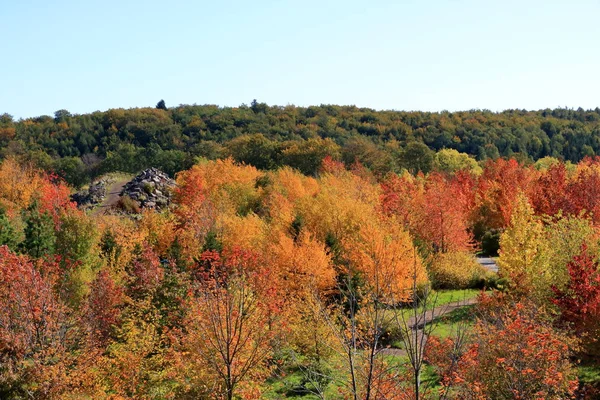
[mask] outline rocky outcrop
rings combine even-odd
[[[132,180],[125,185],[120,195],[126,196],[139,203],[142,208],[148,208],[161,209],[166,207],[171,203],[172,191],[175,186],[175,181],[165,173],[155,168],[150,168],[143,171]]]
[[[83,208],[93,207],[94,206],[102,203],[106,197],[107,193],[107,186],[110,182],[106,179],[101,179],[92,183],[87,190],[83,190],[72,195],[71,196],[71,200],[77,203],[78,207]]]

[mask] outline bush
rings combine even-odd
[[[498,301],[503,298],[492,299],[483,297],[480,301],[483,318],[478,320],[472,332],[471,341],[462,346],[451,339],[441,342],[433,338],[428,344],[428,362],[432,364],[434,370],[441,378],[442,385],[456,393],[456,398],[474,398],[472,394],[477,393],[477,398],[494,399],[563,399],[572,398],[577,387],[576,367],[571,363],[569,350],[575,346],[575,341],[563,332],[554,328],[551,318],[533,304],[527,303],[512,304]]]
[[[435,289],[462,289],[480,286],[481,282],[485,282],[488,274],[486,270],[479,264],[471,254],[463,252],[450,252],[436,255],[430,265],[429,271],[431,280]]]
[[[136,201],[132,199],[128,196],[122,196],[117,204],[117,207],[124,211],[128,213],[136,213],[136,214],[141,212],[140,206],[137,201]]]
[[[155,189],[155,187],[153,184],[149,183],[144,183],[143,188],[144,192],[148,193],[146,194],[150,194],[154,193]]]
[[[481,239],[481,254],[488,256],[498,256],[499,246],[500,248],[499,242],[501,231],[496,229],[492,229],[485,232]]]

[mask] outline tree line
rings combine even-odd
[[[75,115],[65,110],[56,111],[54,115],[16,120],[8,114],[0,115],[0,153],[2,157],[15,156],[33,163],[40,168],[56,172],[73,185],[78,186],[103,173],[115,171],[135,172],[150,166],[158,167],[171,174],[190,168],[198,158],[216,159],[228,156],[261,169],[274,169],[287,164],[307,174],[315,174],[326,155],[350,165],[358,161],[379,175],[406,170],[426,173],[433,169],[435,153],[443,149],[452,149],[481,161],[503,157],[529,162],[548,157],[574,162],[600,153],[600,110],[547,109],[538,111],[508,110],[498,113],[485,110],[427,112],[381,111],[353,106],[324,105],[307,107],[285,106],[270,106],[255,100],[249,106],[221,107],[214,105],[182,105],[170,108],[162,101],[153,108],[118,109]]]

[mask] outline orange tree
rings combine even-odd
[[[197,385],[210,387],[210,397],[232,400],[242,392],[245,396],[257,398],[261,392],[258,385],[266,376],[270,368],[267,362],[273,350],[273,345],[283,324],[279,319],[280,304],[276,286],[274,286],[271,272],[260,264],[255,254],[240,250],[232,250],[222,256],[214,252],[206,257],[204,264],[199,266],[196,285],[190,300],[190,313],[184,324],[187,332],[181,341],[189,357],[188,363],[194,376],[199,374],[208,377],[208,382],[198,382]]]

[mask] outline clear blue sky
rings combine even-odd
[[[162,98],[168,106],[197,103],[236,106],[257,99],[272,105],[353,104],[380,109],[417,110],[444,110],[567,107],[595,108],[600,105],[600,1],[459,1],[256,0],[252,1],[55,0],[0,0],[0,34],[3,54],[0,64],[0,113],[7,112],[18,118],[50,114],[61,108],[76,114],[111,108],[153,106]]]

